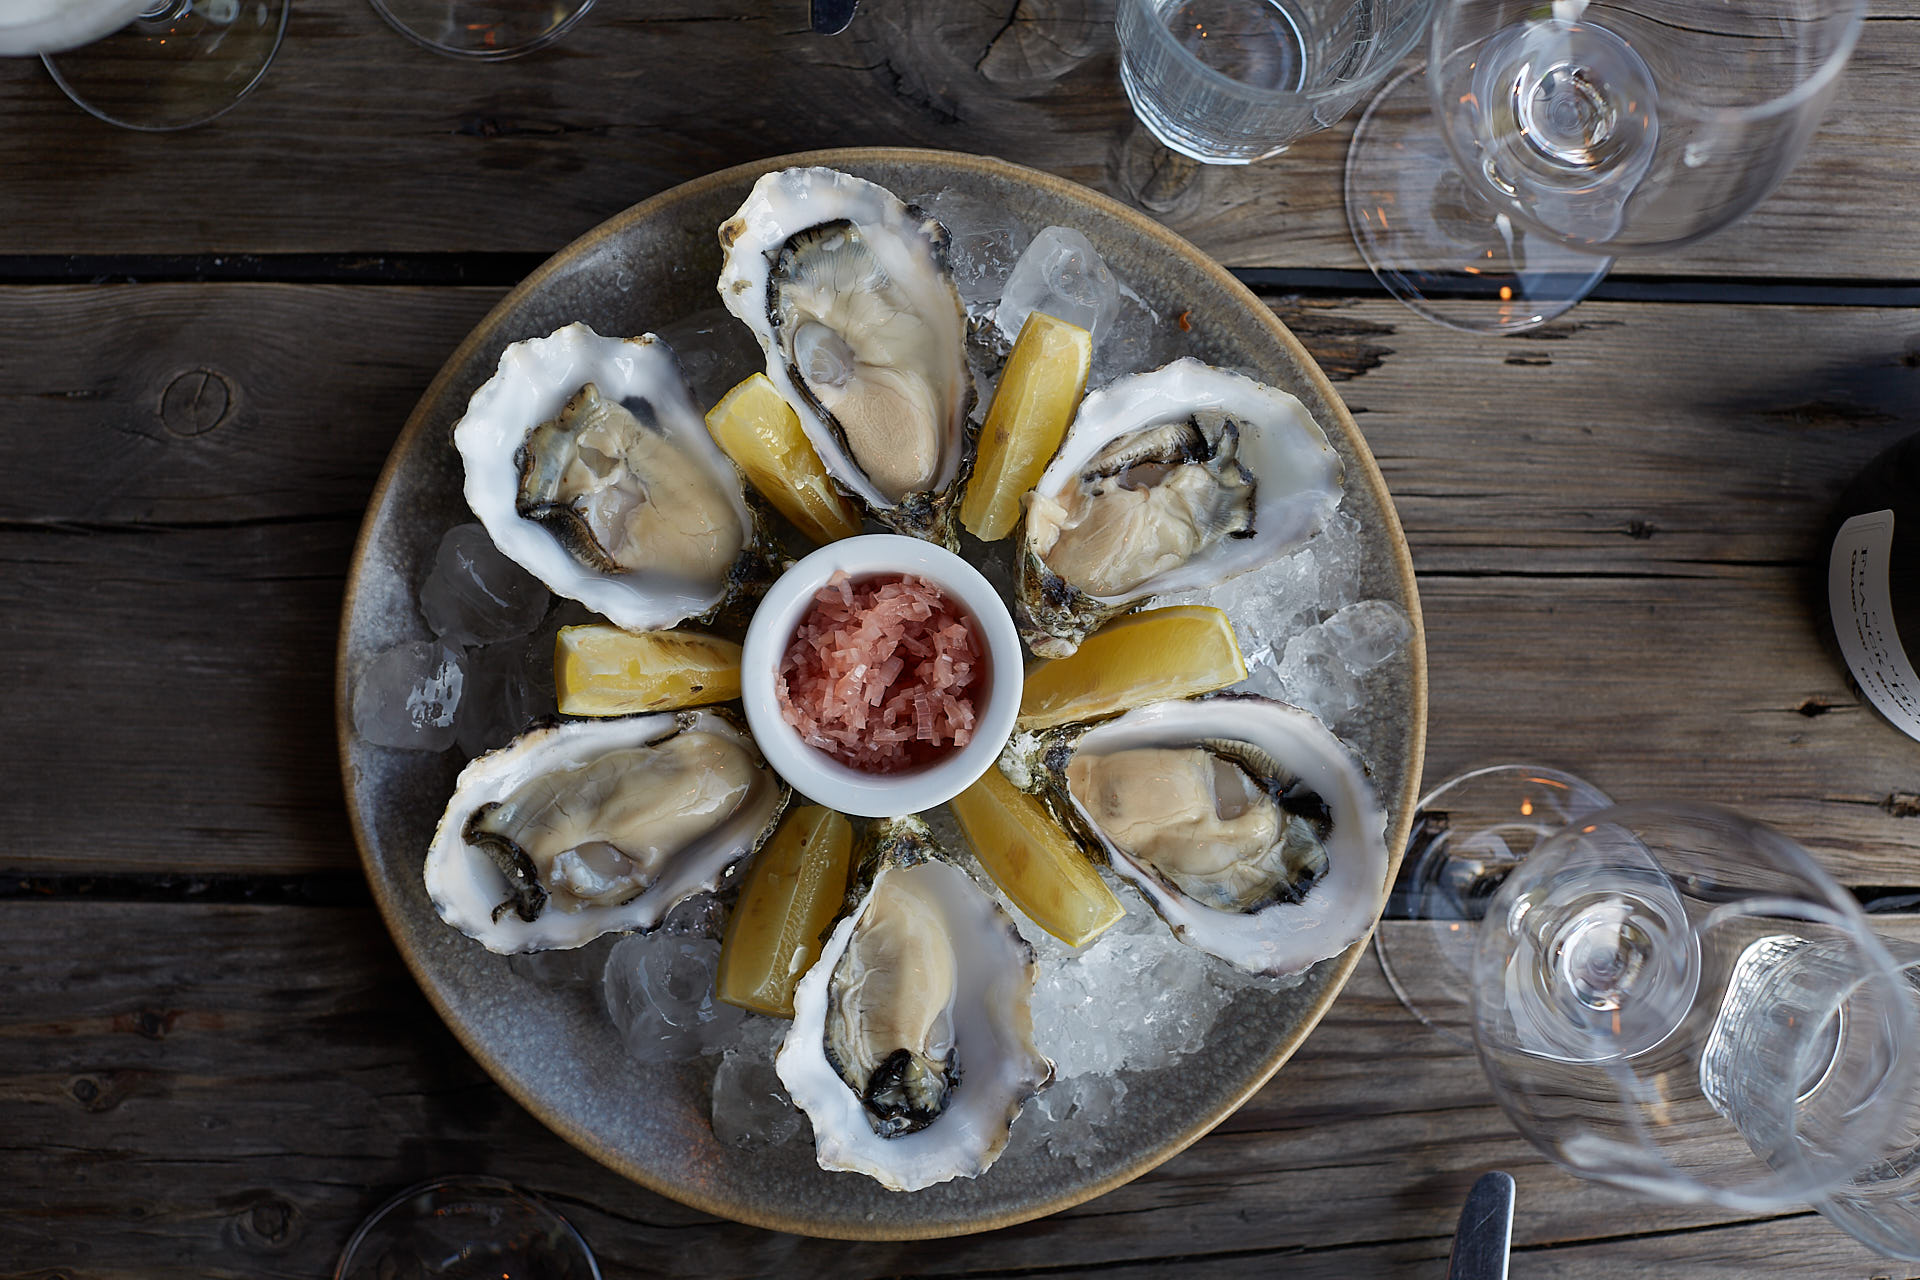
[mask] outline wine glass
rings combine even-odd
[[[289,13],[289,0],[24,0],[24,7],[11,16],[28,20],[0,23],[0,54],[38,53],[58,86],[77,104],[108,123],[143,131],[171,131],[206,123],[230,109],[258,84],[282,41]]]
[[[344,1248],[332,1276],[340,1280],[601,1280],[598,1265],[583,1238],[559,1213],[533,1195],[497,1178],[469,1175],[424,1181],[391,1197],[362,1222]]]
[[[1538,764],[1502,764],[1475,769],[1448,780],[1418,799],[1390,913],[1401,920],[1376,931],[1374,945],[1385,977],[1401,1003],[1419,1020],[1457,1046],[1472,1047],[1471,973],[1476,925],[1501,882],[1536,844],[1583,816],[1609,807],[1613,802],[1589,782],[1564,771]]]
[[[1577,1174],[1673,1200],[1713,1202],[1753,1213],[1811,1200],[1842,1185],[1882,1150],[1889,1130],[1906,1114],[1916,1081],[1916,1009],[1905,977],[1857,905],[1795,841],[1729,810],[1709,805],[1620,806],[1589,815],[1537,846],[1502,883],[1476,932],[1472,985],[1475,1047],[1497,1100],[1523,1137]]]
[[[395,29],[421,46],[450,57],[500,61],[521,56],[551,44],[573,27],[590,9],[594,0],[369,0],[373,8]]]
[[[1115,16],[1123,87],[1139,119],[1165,147],[1204,163],[1238,165],[1278,155],[1299,136],[1332,125],[1378,84],[1418,41],[1436,0],[1119,0]]]
[[[1360,121],[1346,164],[1346,204],[1356,245],[1383,284],[1416,312],[1454,328],[1496,332],[1530,328],[1572,307],[1605,275],[1613,255],[1651,253],[1688,244],[1742,217],[1774,188],[1797,161],[1831,97],[1862,26],[1866,0],[1748,0],[1712,5],[1684,0],[1440,0],[1431,29],[1426,75],[1408,72],[1386,86]]]

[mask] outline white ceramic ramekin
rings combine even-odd
[[[803,559],[769,589],[749,624],[742,657],[742,697],[751,732],[764,757],[787,782],[814,802],[855,816],[884,817],[915,813],[946,802],[980,777],[993,764],[1013,730],[1022,691],[1023,657],[1019,637],[1003,600],[980,573],[960,557],[927,541],[896,535],[864,535],[826,545]],[[842,569],[856,580],[887,574],[914,574],[934,584],[970,616],[985,651],[985,687],[975,686],[975,733],[967,745],[919,768],[895,774],[871,774],[851,768],[809,744],[781,717],[775,685],[784,650],[820,588]]]

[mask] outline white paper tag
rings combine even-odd
[[[1892,509],[1858,514],[1844,522],[1834,540],[1829,567],[1829,605],[1841,650],[1854,677],[1869,699],[1895,726],[1920,741],[1920,681],[1895,629],[1889,587],[1889,562],[1895,519]]]

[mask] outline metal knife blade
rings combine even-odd
[[[1460,1216],[1449,1259],[1447,1280],[1506,1280],[1507,1275],[1516,1182],[1509,1173],[1495,1171],[1482,1175],[1471,1188]]]
[[[810,24],[813,32],[824,35],[835,35],[845,30],[853,20],[859,0],[810,0]]]

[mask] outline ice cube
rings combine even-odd
[[[1128,290],[1119,297],[1114,317],[1096,343],[1093,353],[1089,386],[1102,386],[1119,377],[1160,367],[1178,356],[1184,347],[1179,330],[1171,322],[1163,320]]]
[[[1071,228],[1049,226],[1036,235],[1009,275],[996,314],[996,324],[1009,340],[1016,338],[1029,315],[1036,310],[1090,330],[1096,351],[1119,306],[1119,293],[1114,277],[1084,234]]]
[[[937,219],[949,234],[949,265],[961,298],[970,305],[998,302],[1014,267],[1033,238],[1025,225],[1011,210],[949,187],[936,193],[916,198],[913,202]]]
[[[456,741],[461,750],[471,758],[504,745],[530,726],[539,714],[540,697],[535,688],[525,643],[519,639],[469,649],[466,653],[467,687],[456,718]]]
[[[739,381],[765,369],[765,359],[748,328],[723,308],[716,306],[697,311],[657,330],[656,335],[666,342],[675,355],[692,394],[696,409],[705,414]]]
[[[631,936],[616,944],[608,954],[604,975],[604,997],[607,1011],[628,1050],[638,1060],[651,1063],[684,1062],[721,1049],[735,1035],[746,1012],[716,999],[713,986],[721,944],[716,941],[672,935],[660,930],[652,934]]]
[[[715,1136],[724,1144],[745,1150],[776,1145],[797,1136],[802,1127],[801,1117],[778,1077],[773,1062],[774,1053],[787,1024],[777,1019],[750,1016],[740,1030],[741,1044],[724,1050],[713,1080],[711,1120]],[[768,1035],[762,1024],[770,1025],[774,1032]]]
[[[608,949],[608,939],[598,939],[576,948],[514,954],[508,957],[508,968],[517,976],[543,986],[558,988],[590,986],[599,982],[603,973]]]
[[[554,674],[554,661],[558,633],[566,627],[605,621],[578,601],[557,597],[554,606],[541,624],[523,643],[523,661],[529,684],[533,716],[538,718],[557,714],[557,698]]]
[[[470,523],[453,527],[442,537],[434,566],[420,587],[419,605],[430,628],[450,645],[490,644],[526,635],[542,621],[551,595],[539,581],[498,551],[482,526]]]
[[[464,661],[460,651],[435,640],[408,641],[377,654],[362,671],[352,700],[355,731],[366,740],[380,746],[430,751],[444,750],[455,743],[455,722],[466,681]]]

